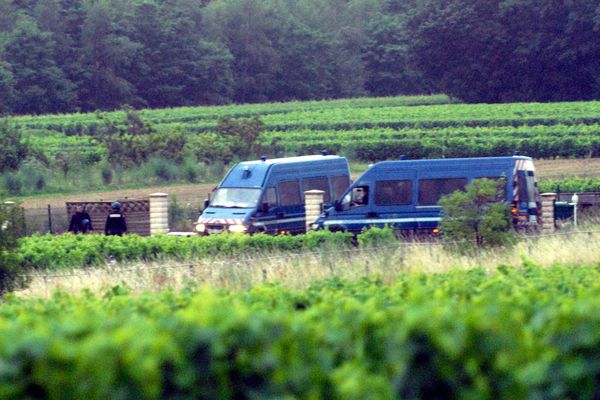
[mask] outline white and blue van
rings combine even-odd
[[[304,201],[304,191],[317,189],[325,192],[324,197],[325,206],[329,207],[334,199],[338,199],[350,184],[350,173],[347,158],[328,154],[304,156],[272,159],[262,158],[260,160],[240,162],[230,170],[205,203],[205,208],[195,224],[195,231],[202,235],[224,232],[255,233],[261,232],[271,234],[291,233],[295,234],[305,232],[306,228]]]
[[[519,229],[537,228],[540,223],[541,207],[532,158],[522,156],[478,158],[407,160],[385,161],[373,165],[361,176],[310,226],[314,229],[329,229],[333,231],[345,231],[357,234],[367,227],[376,226],[380,227],[389,226],[400,232],[413,233],[437,233],[442,216],[442,210],[438,203],[441,197],[457,190],[462,190],[475,179],[486,178],[498,181],[499,199],[510,205],[514,228]]]

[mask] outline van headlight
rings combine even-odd
[[[320,228],[320,224],[315,222],[316,223],[312,223],[310,226],[312,230],[319,230]]]
[[[197,232],[202,233],[206,231],[206,225],[202,223],[197,223],[199,224],[196,224],[195,228]]]
[[[234,225],[230,225],[228,228],[229,231],[233,233],[242,233],[246,232],[247,228],[247,226],[241,224],[238,224]]]

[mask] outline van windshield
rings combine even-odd
[[[210,204],[213,207],[236,208],[252,208],[256,207],[262,191],[261,189],[239,188],[218,188],[215,192],[212,197]]]

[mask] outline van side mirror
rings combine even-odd
[[[336,211],[342,211],[342,204],[340,200],[336,199],[333,203],[333,206]]]
[[[209,202],[210,202],[208,198],[204,200],[204,209],[208,208],[209,204]]]
[[[269,210],[269,203],[265,202],[261,204],[260,211],[264,213],[267,213]]]

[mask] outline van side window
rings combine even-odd
[[[319,190],[324,191],[324,202],[329,202],[330,200],[329,186],[328,181],[326,177],[312,177],[303,179],[303,191],[314,190]]]
[[[338,199],[343,194],[350,184],[349,178],[346,174],[342,176],[335,176],[331,178],[332,193],[333,199]]]
[[[418,194],[419,204],[430,205],[435,205],[443,195],[449,194],[457,190],[464,190],[467,184],[467,178],[444,178],[442,179],[419,179],[419,192]]]
[[[369,186],[359,186],[353,187],[351,191],[346,194],[341,201],[341,206],[342,210],[346,210],[357,207],[360,207],[368,204],[369,192]]]
[[[383,181],[375,181],[375,205],[379,206],[400,205],[407,205],[412,203],[413,191],[411,180],[387,180]]]
[[[302,205],[299,182],[300,181],[294,180],[292,181],[285,181],[279,182],[278,186],[280,198],[280,205],[285,206]]]
[[[273,187],[269,187],[266,191],[263,199],[263,203],[267,203],[269,208],[275,207],[277,203],[276,192],[275,188]]]

